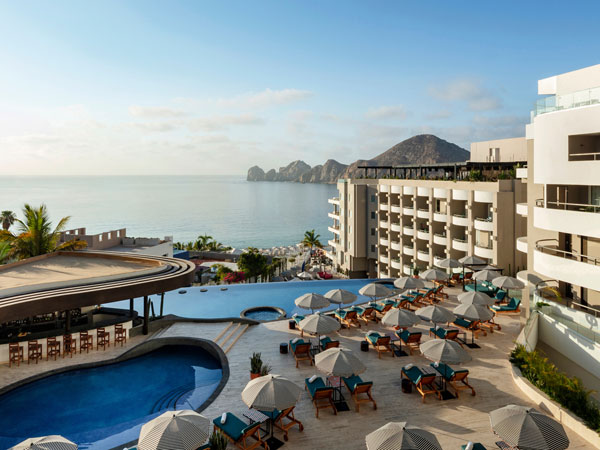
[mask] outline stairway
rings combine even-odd
[[[248,324],[236,323],[230,322],[219,334],[213,341],[223,349],[225,354],[227,354],[244,333],[245,333],[249,326]]]

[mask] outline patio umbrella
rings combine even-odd
[[[137,446],[138,450],[194,450],[203,445],[208,440],[209,432],[210,420],[192,410],[179,410],[175,411],[168,411],[143,425],[140,432]]]
[[[437,266],[443,268],[452,268],[450,269],[456,268],[460,268],[461,264],[457,260],[450,258],[445,258],[438,262]]]
[[[333,376],[349,377],[352,375],[357,375],[365,371],[366,367],[354,353],[354,352],[348,349],[340,347],[334,347],[315,355],[315,366],[320,370],[328,375]]]
[[[314,293],[307,293],[295,299],[295,304],[299,307],[305,309],[319,309],[324,308],[330,305],[330,301],[322,295]]]
[[[490,306],[496,303],[495,302],[494,299],[485,294],[480,292],[470,291],[459,294],[457,298],[460,303],[465,304],[485,306]]]
[[[464,257],[459,259],[459,264],[460,262],[462,266],[466,266],[481,265],[486,264],[485,260],[482,259],[476,256],[466,256]]]
[[[484,269],[474,273],[472,277],[476,281],[475,286],[475,290],[477,290],[477,281],[485,281],[490,282],[494,279],[498,277],[498,272],[494,270]]]
[[[309,272],[302,271],[296,275],[296,277],[302,280],[310,280],[314,279],[313,274],[312,274]]]
[[[434,268],[426,270],[425,271],[421,273],[421,278],[425,280],[432,281],[446,280],[448,278],[448,274],[444,271],[437,269]]]
[[[78,446],[74,443],[59,435],[49,435],[49,436],[30,438],[10,448],[9,450],[77,450]]]
[[[508,276],[501,276],[493,279],[492,282],[493,285],[499,288],[507,290],[514,289],[521,290],[519,289],[524,289],[525,285],[524,283],[516,278]]]
[[[329,334],[339,330],[341,327],[340,323],[335,319],[329,316],[323,315],[317,312],[308,316],[300,321],[299,326],[303,331],[314,334],[317,334],[319,339],[321,334]]]
[[[402,277],[394,280],[394,286],[399,289],[419,289],[424,287],[424,282],[420,278],[406,277]]]
[[[525,450],[563,450],[569,447],[570,442],[564,430],[563,426],[552,418],[547,416],[532,408],[515,405],[508,405],[489,413],[492,430],[509,445]]]
[[[253,379],[249,382],[244,389],[241,394],[243,402],[250,408],[267,411],[282,410],[294,406],[297,402],[303,390],[302,388],[286,378],[280,375],[270,374]]]
[[[386,326],[395,327],[406,328],[415,325],[420,322],[419,316],[418,318],[413,311],[409,311],[404,309],[396,308],[391,308],[383,317],[381,323]]]
[[[381,283],[369,283],[361,288],[359,291],[360,294],[366,296],[373,298],[371,299],[386,297],[391,296],[394,292]]]
[[[484,321],[491,320],[494,316],[494,314],[488,307],[479,305],[469,304],[465,304],[463,303],[456,307],[453,311],[454,314],[458,316],[466,319],[472,321],[479,320]]]
[[[368,450],[442,450],[437,438],[431,433],[420,428],[408,425],[407,422],[390,422],[367,435],[365,439]]]
[[[347,304],[352,303],[358,298],[355,294],[349,291],[341,289],[335,289],[327,292],[324,296],[329,299],[330,303],[343,304]]]
[[[435,326],[438,323],[446,323],[453,322],[457,317],[450,311],[444,308],[437,305],[433,305],[425,307],[419,309],[415,312],[418,317],[426,321],[433,322]]]
[[[426,358],[435,362],[447,364],[459,364],[471,360],[470,355],[455,341],[444,339],[432,339],[420,345],[420,349],[422,353]]]

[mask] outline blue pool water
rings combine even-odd
[[[241,312],[247,308],[262,306],[273,306],[281,308],[286,311],[288,317],[295,313],[306,314],[308,311],[296,307],[294,300],[303,294],[312,292],[322,294],[333,289],[345,289],[358,295],[357,303],[363,303],[370,299],[358,294],[359,289],[365,285],[375,280],[369,279],[327,280],[289,282],[240,284],[226,286],[228,290],[221,290],[223,286],[202,287],[207,291],[202,293],[200,287],[192,287],[165,293],[164,308],[163,314],[172,314],[187,318],[217,318],[238,317]],[[129,309],[129,300],[105,305],[111,307]],[[155,312],[159,315],[160,301],[160,296],[151,296]],[[143,311],[142,299],[136,299],[135,307],[138,312]],[[185,291],[184,295],[178,292]]]
[[[176,409],[196,409],[215,391],[222,377],[222,370],[219,362],[204,350],[194,346],[177,345],[164,347],[139,357],[124,362],[96,368],[69,371],[30,383],[0,396],[0,448],[5,449],[29,437],[56,434],[62,435],[78,444],[80,449],[104,450],[138,438],[141,425],[176,405]]]

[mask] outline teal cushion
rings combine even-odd
[[[305,378],[305,383],[311,397],[314,397],[315,393],[318,389],[326,388],[326,386],[322,378],[318,376],[316,380],[311,383],[309,382],[309,378]]]
[[[472,450],[488,450],[480,443],[474,443]],[[461,450],[465,450],[467,444],[464,444],[461,446]]]
[[[465,328],[468,328],[471,324],[473,322],[464,319],[462,318],[457,318],[454,322],[455,324]]]
[[[402,370],[414,384],[417,384],[420,380],[423,374],[423,373],[418,367],[414,366],[409,369],[407,369],[403,368]]]
[[[375,331],[374,333],[366,335],[367,339],[373,344],[376,344],[377,340],[381,337],[384,337]]]
[[[355,389],[357,385],[363,382],[361,378],[357,375],[353,375],[349,377],[342,377],[344,382],[349,388],[352,393]]]
[[[436,369],[444,378],[448,380],[451,379],[455,372],[456,371],[446,364],[442,363],[438,363],[438,367],[435,367],[435,363],[431,363],[430,366]]]
[[[335,313],[335,315],[343,319],[344,319],[348,312],[349,311],[343,310],[336,310]]]
[[[297,324],[298,324],[306,317],[302,315],[297,315],[297,316],[293,318],[296,323]]]
[[[225,424],[221,424],[221,415],[213,420],[213,424],[222,431],[234,441],[238,441],[242,436],[248,425],[233,414],[228,412],[227,411],[227,415]]]
[[[291,342],[294,340],[290,340],[289,342],[290,348],[291,346],[292,351],[295,351],[297,345],[302,344],[304,343],[303,339],[299,339],[296,343]]]
[[[277,410],[277,409],[273,411],[269,411],[259,410],[260,412],[268,417],[272,420],[276,420],[278,417],[282,412],[281,410]]]

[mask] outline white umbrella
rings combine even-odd
[[[325,334],[329,334],[339,330],[341,326],[337,320],[333,318],[319,313],[315,313],[308,316],[300,321],[299,326],[302,330],[306,332],[320,335]]]
[[[433,305],[421,308],[420,308],[415,312],[418,317],[426,321],[434,322],[434,325],[438,323],[446,323],[453,322],[457,317],[450,311],[444,308],[437,305]]]
[[[458,364],[472,360],[470,356],[456,341],[445,339],[432,339],[420,345],[420,349],[424,357],[435,362],[447,364]]]
[[[304,271],[297,274],[296,277],[302,280],[310,280],[314,279],[313,275],[309,272]]]
[[[469,304],[485,306],[490,306],[496,303],[495,302],[494,299],[487,295],[481,292],[469,291],[459,294],[457,298],[460,303],[465,304]]]
[[[508,405],[489,413],[492,430],[509,445],[517,448],[531,450],[563,450],[569,448],[570,442],[562,425],[552,418],[539,412],[533,408],[515,405]]]
[[[407,424],[407,422],[391,422],[368,434],[365,439],[368,450],[442,450],[437,438],[431,433],[422,429]]]
[[[243,402],[250,408],[267,411],[282,410],[295,405],[299,399],[303,389],[291,381],[279,375],[270,374],[253,379],[249,382],[244,389],[241,394]]]
[[[425,280],[432,281],[445,280],[448,278],[448,274],[444,271],[437,269],[434,268],[426,270],[425,271],[421,273],[421,278]]]
[[[472,277],[474,280],[483,281],[491,281],[496,278],[498,278],[498,272],[494,270],[486,269],[475,272]]]
[[[518,289],[516,290],[524,289],[525,285],[524,283],[516,278],[508,276],[501,276],[493,279],[492,282],[493,285],[499,288],[508,290],[513,289]]]
[[[472,321],[479,320],[484,321],[491,320],[494,316],[494,314],[488,307],[484,306],[463,303],[456,307],[453,311],[454,314],[458,316],[466,319]]]
[[[347,304],[352,303],[358,298],[355,294],[349,291],[341,289],[335,289],[327,292],[324,296],[329,299],[330,303],[343,304]]]
[[[348,349],[340,347],[334,347],[336,348],[331,348],[315,355],[315,365],[318,369],[331,376],[336,376],[349,377],[352,375],[357,375],[365,371],[366,367],[354,353]]]
[[[386,326],[406,328],[407,327],[413,326],[420,322],[419,316],[418,318],[413,311],[409,311],[405,309],[393,308],[386,312],[382,319],[381,323]]]
[[[440,261],[436,264],[438,267],[445,268],[449,268],[453,269],[454,268],[460,268],[461,264],[456,260],[451,258],[445,258]]]
[[[210,420],[192,410],[178,410],[176,411],[168,411],[150,421],[142,426],[139,437],[137,446],[138,450],[194,450],[203,445],[208,440],[209,432]]]
[[[408,277],[402,277],[394,280],[394,286],[399,289],[419,289],[424,287],[424,281],[418,278]]]
[[[49,435],[49,436],[30,438],[10,448],[9,450],[77,450],[78,446],[74,443],[59,435]]]
[[[459,259],[458,261],[464,266],[482,265],[486,263],[485,260],[482,259],[476,256],[466,256],[464,257]]]
[[[319,309],[324,308],[330,305],[330,301],[322,295],[314,293],[307,293],[295,299],[295,304],[299,307],[305,309]]]
[[[369,283],[361,288],[359,291],[360,294],[366,296],[373,298],[379,298],[391,296],[394,292],[388,288],[384,285],[380,283]]]

